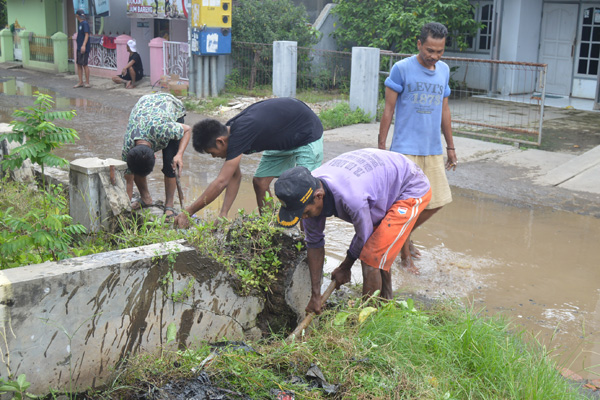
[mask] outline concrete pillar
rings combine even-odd
[[[377,110],[380,60],[380,49],[367,47],[352,47],[351,75],[350,96],[349,103],[352,110],[359,108],[371,116],[371,121],[375,120]]]
[[[70,163],[70,174],[69,178],[70,186],[70,214],[73,219],[73,223],[79,223],[85,226],[89,233],[104,230],[110,232],[114,231],[115,217],[130,209],[130,202],[126,192],[126,185],[124,176],[127,166],[125,162],[113,159],[102,160],[98,158],[76,159]]]
[[[14,45],[13,40],[13,36],[9,29],[2,29],[0,32],[0,47],[2,51],[0,55],[0,62],[14,61],[14,56],[13,47]]]
[[[121,74],[122,71],[129,61],[129,54],[127,50],[127,42],[132,39],[130,35],[120,35],[115,38],[116,52],[116,68],[117,74]]]
[[[165,41],[163,38],[157,37],[152,39],[149,43],[149,53],[150,64],[149,68],[150,72],[150,83],[153,84],[159,80],[160,80],[161,76],[165,75],[164,68],[163,41]],[[144,65],[144,69],[146,72],[146,68]]]
[[[51,38],[53,42],[54,62],[57,72],[61,73],[68,71],[68,36],[61,32],[56,32]]]
[[[20,36],[21,41],[22,59],[23,67],[27,68],[29,66],[30,60],[30,52],[29,35],[30,31],[24,30],[18,33],[19,38]]]
[[[203,88],[202,97],[204,98],[208,98],[209,96],[210,86],[209,79],[210,75],[210,71],[209,56],[204,56],[202,57],[201,57],[203,65]]]
[[[293,41],[275,41],[273,44],[273,95],[280,97],[296,97],[297,66],[297,42]]]
[[[211,92],[211,96],[213,97],[217,97],[218,95],[217,82],[217,56],[211,56],[210,59],[210,72]]]
[[[196,86],[195,89],[196,97],[198,98],[202,98],[203,96],[203,61],[203,57],[194,55],[193,56],[195,59],[195,66],[196,70],[195,71],[196,75],[195,82]]]

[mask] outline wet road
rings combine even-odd
[[[600,364],[600,254],[600,219],[552,209],[548,207],[518,207],[496,197],[470,190],[453,188],[454,201],[413,234],[413,239],[423,254],[417,264],[422,273],[418,277],[407,273],[395,264],[393,273],[394,287],[400,291],[417,293],[433,298],[458,297],[484,313],[505,315],[513,321],[515,330],[524,328],[542,342],[552,348],[563,365],[586,377],[595,378]],[[79,132],[80,140],[62,149],[58,154],[70,160],[87,157],[120,158],[124,130],[135,98],[123,98],[110,102],[57,95],[57,107],[63,109],[76,109],[78,116],[68,124]],[[185,170],[182,176],[182,183],[187,201],[196,198],[218,174],[223,161],[195,153],[191,145],[184,156]],[[8,79],[0,83],[0,122],[9,122],[12,109],[32,104],[30,94],[36,89],[21,81]],[[342,259],[353,234],[352,225],[330,218],[327,229],[327,271],[332,271]],[[245,156],[242,165],[243,183],[233,208],[254,209],[256,204],[251,182],[251,177],[261,155]],[[150,178],[150,188],[155,200],[164,199],[160,158]],[[325,158],[329,159],[335,154],[351,149],[348,144],[330,143]],[[222,203],[222,197],[208,208],[204,215],[217,212]],[[360,268],[355,266],[353,280],[360,283]],[[185,122],[192,124],[202,117],[192,114]],[[53,90],[44,90],[55,96]]]

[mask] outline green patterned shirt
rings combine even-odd
[[[129,150],[135,146],[135,140],[145,140],[149,142],[154,152],[161,150],[167,147],[170,140],[178,140],[182,138],[184,133],[184,129],[182,125],[176,121],[185,115],[185,108],[182,102],[171,94],[165,93],[156,93],[142,96],[132,110],[129,119],[128,125],[126,131],[122,153],[122,160],[126,161]]]

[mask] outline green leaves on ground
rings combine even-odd
[[[281,263],[278,255],[282,249],[280,241],[275,238],[281,235],[283,229],[276,224],[276,211],[274,205],[274,199],[267,194],[265,204],[260,214],[253,212],[247,215],[243,210],[239,210],[238,215],[234,220],[220,219],[218,223],[220,234],[216,234],[215,226],[212,222],[196,226],[196,230],[188,240],[197,247],[200,252],[210,256],[229,269],[231,273],[240,279],[242,294],[248,294],[255,290],[266,292],[275,279]]]
[[[320,112],[319,117],[325,130],[333,129],[339,127],[362,123],[370,123],[372,118],[359,108],[353,111],[351,109],[347,102],[339,102],[334,107],[326,109]]]
[[[0,209],[0,262],[0,269],[4,269],[49,261],[57,261],[71,256],[70,247],[75,238],[85,234],[86,230],[84,226],[79,224],[72,224],[72,217],[64,210],[68,210],[67,201],[63,194],[61,187],[51,186],[48,191],[41,191],[27,199],[27,207],[15,209],[9,201],[15,199],[7,199],[6,195],[14,192],[10,190],[0,196],[0,204],[9,205],[5,208]],[[21,184],[22,190],[28,190],[25,186]],[[9,186],[6,182],[2,182],[5,187]],[[20,185],[16,183],[10,186]]]

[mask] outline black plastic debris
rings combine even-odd
[[[249,397],[239,392],[213,386],[207,373],[201,372],[198,376],[192,379],[178,381],[170,383],[155,391],[151,397],[145,397],[149,400],[253,400]]]
[[[326,394],[335,394],[338,389],[338,385],[331,384],[326,381],[322,372],[319,367],[312,363],[305,375],[309,378],[311,385],[316,383],[316,387],[322,388]]]

